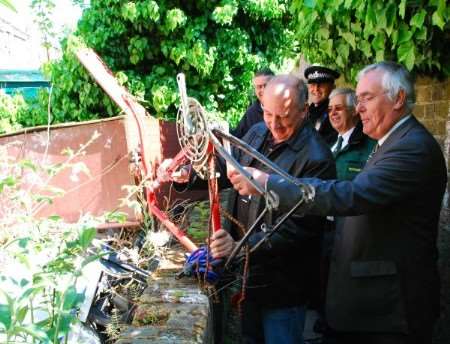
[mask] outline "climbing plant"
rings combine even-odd
[[[383,60],[393,60],[402,63],[410,70],[435,75],[450,75],[449,52],[448,44],[442,44],[450,39],[449,25],[450,8],[445,0],[336,0],[332,1],[320,0],[293,0],[290,8],[295,20],[296,32],[302,52],[308,61],[323,63],[334,66],[343,72],[348,80],[354,79],[357,72],[364,65]]]
[[[119,111],[99,87],[93,82],[71,51],[74,41],[92,48],[101,56],[123,84],[141,101],[151,114],[161,118],[175,118],[178,101],[176,73],[185,72],[187,80],[188,94],[198,99],[209,111],[220,113],[222,117],[232,123],[240,117],[248,105],[253,73],[263,66],[279,67],[285,57],[293,54],[293,34],[290,30],[290,18],[288,0],[265,0],[183,1],[165,0],[161,1],[91,0],[89,8],[85,9],[74,37],[63,42],[64,52],[61,60],[46,67],[53,85],[52,112],[54,122],[75,121],[118,115]]]

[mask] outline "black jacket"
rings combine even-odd
[[[312,184],[316,191],[315,199],[308,212],[312,214],[346,216],[337,228],[334,251],[331,262],[327,301],[327,319],[332,327],[341,331],[351,331],[397,333],[408,333],[422,343],[430,343],[433,324],[439,312],[439,279],[437,267],[438,252],[436,245],[438,225],[442,198],[446,187],[447,177],[446,164],[441,150],[435,138],[412,116],[389,136],[353,181],[325,181],[314,179],[303,179],[299,181]],[[292,207],[300,196],[299,189],[272,174],[267,183],[267,188],[283,196],[280,200],[280,209]]]
[[[250,260],[249,278],[246,298],[262,303],[265,307],[283,307],[304,304],[311,289],[310,277],[318,267],[320,251],[321,234],[324,218],[316,216],[302,216],[294,215],[285,222],[277,233],[271,237],[269,243],[261,247],[251,255]],[[334,178],[336,173],[333,157],[328,147],[309,123],[305,123],[284,145],[282,153],[277,155],[273,161],[284,170],[296,177],[317,177],[325,179]],[[243,139],[251,146],[259,151],[270,133],[263,122],[253,126]],[[248,216],[248,224],[253,223],[257,216],[264,207],[264,198],[255,196],[250,201]],[[243,166],[254,166],[256,161],[248,155],[235,151],[234,155]],[[275,212],[265,218],[266,225],[272,226],[283,213]],[[236,213],[236,204],[237,192],[233,190],[229,201],[230,213]],[[252,247],[264,234],[259,228],[256,233],[250,236],[249,242]],[[240,239],[235,231],[231,231],[235,239]],[[267,157],[272,160],[270,152]]]
[[[263,112],[260,101],[256,99],[246,111],[244,115],[241,119],[236,128],[231,130],[231,134],[238,138],[242,138],[249,130],[253,125],[262,121],[263,121]]]
[[[336,130],[332,126],[329,119],[328,112],[329,98],[317,105],[313,103],[309,105],[308,118],[314,128],[317,121],[319,121],[320,125],[318,131],[321,136],[326,142],[326,143],[330,145],[336,141],[338,134]]]

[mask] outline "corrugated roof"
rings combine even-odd
[[[39,70],[5,70],[0,69],[0,82],[7,82],[28,81],[48,81]]]

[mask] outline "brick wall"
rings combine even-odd
[[[442,80],[438,80],[425,77],[419,77],[416,82],[416,106],[413,112],[416,116],[433,134],[440,144],[447,162],[447,167],[449,170],[450,142],[450,79]],[[441,216],[438,245],[440,253],[439,265],[441,273],[441,295],[442,299],[441,310],[441,317],[437,325],[434,341],[434,344],[439,344],[450,343],[450,329],[448,325],[450,318],[450,224],[449,183],[447,187],[447,191],[444,198]]]

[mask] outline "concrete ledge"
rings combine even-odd
[[[180,271],[183,265],[184,259],[182,251],[179,249],[170,251],[158,269],[149,281],[149,285],[140,298],[135,314],[132,325],[123,331],[116,343],[119,344],[182,343],[204,343],[207,335],[209,306],[208,298],[201,291],[196,281],[190,278],[175,279],[176,273]]]

